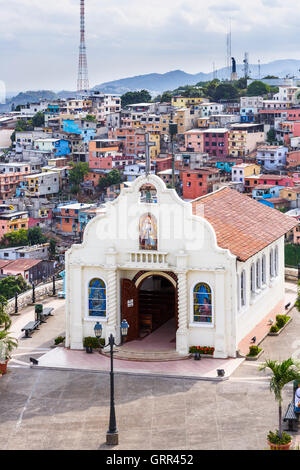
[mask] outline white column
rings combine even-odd
[[[80,265],[74,265],[69,266],[70,271],[69,275],[70,283],[67,287],[67,299],[69,312],[70,344],[70,349],[83,350],[83,317],[84,315],[82,307],[82,284],[83,286],[82,277],[82,269]],[[72,292],[72,295],[69,294]]]
[[[179,354],[184,355],[188,354],[189,350],[188,343],[188,307],[187,284],[187,275],[186,270],[182,272],[177,272],[178,280],[178,320],[179,326],[176,335],[176,349]]]
[[[107,279],[108,279],[107,286],[107,320],[106,337],[106,341],[112,333],[117,340],[116,336],[117,328],[117,269],[116,268],[108,270],[108,274]]]
[[[216,271],[215,276],[215,314],[216,335],[215,338],[215,352],[214,357],[219,358],[227,358],[226,343],[226,321],[225,310],[226,312],[225,298],[224,279],[225,273],[223,269],[221,269]]]

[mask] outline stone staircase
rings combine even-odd
[[[189,354],[184,356],[178,354],[175,350],[167,351],[139,351],[123,349],[116,348],[114,351],[114,358],[120,360],[140,362],[164,362],[173,361],[186,360],[191,359],[192,355]],[[110,357],[110,353],[102,350],[101,353],[107,357]]]

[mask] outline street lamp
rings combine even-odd
[[[122,340],[120,345],[115,343],[115,337],[111,334],[108,341],[108,345],[102,346],[100,343],[100,348],[104,349],[110,345],[110,358],[111,362],[110,381],[110,416],[109,427],[106,438],[106,445],[118,445],[119,441],[119,436],[116,423],[115,409],[114,396],[114,379],[113,356],[113,350],[114,346],[120,347],[123,342],[123,339],[127,337],[128,333],[129,325],[127,321],[123,320],[120,327]],[[103,328],[101,324],[98,321],[94,328],[94,332],[97,339],[100,341],[102,336]]]

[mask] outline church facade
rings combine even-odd
[[[231,189],[221,190],[191,202],[185,202],[156,175],[139,177],[129,188],[124,188],[116,200],[106,205],[106,212],[94,218],[86,227],[82,245],[73,245],[66,255],[66,347],[82,350],[84,337],[93,336],[95,323],[101,322],[106,340],[111,333],[120,340],[120,322],[125,318],[130,325],[128,341],[138,340],[167,324],[174,329],[174,347],[180,355],[187,355],[190,346],[204,346],[215,347],[215,358],[236,357],[239,346],[262,320],[269,318],[278,308],[278,314],[284,303],[284,235],[295,226],[294,220]]]

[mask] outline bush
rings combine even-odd
[[[279,432],[277,429],[275,433],[271,431],[269,433],[267,437],[269,442],[272,444],[283,445],[290,443],[292,439],[291,436],[284,432],[283,431],[282,438],[279,437]]]
[[[270,333],[276,333],[280,330],[279,329],[277,325],[273,325],[270,329]]]
[[[84,343],[83,343],[85,348],[87,347],[91,347],[94,349],[98,349],[100,348],[100,344],[104,346],[105,344],[105,340],[103,339],[102,338],[99,343],[99,340],[97,338],[93,337],[88,337],[84,338]]]
[[[43,311],[43,305],[39,304],[35,305],[35,313],[37,314],[41,314]]]
[[[290,317],[289,317],[286,315],[277,315],[276,318],[276,325],[278,326],[278,330],[279,329],[283,328],[288,321]]]
[[[55,341],[55,345],[58,345],[64,342],[65,341],[65,337],[60,336],[56,338]]]
[[[256,345],[252,345],[251,347],[250,345],[249,352],[248,356],[250,357],[254,357],[258,355],[261,351],[261,349]]]

